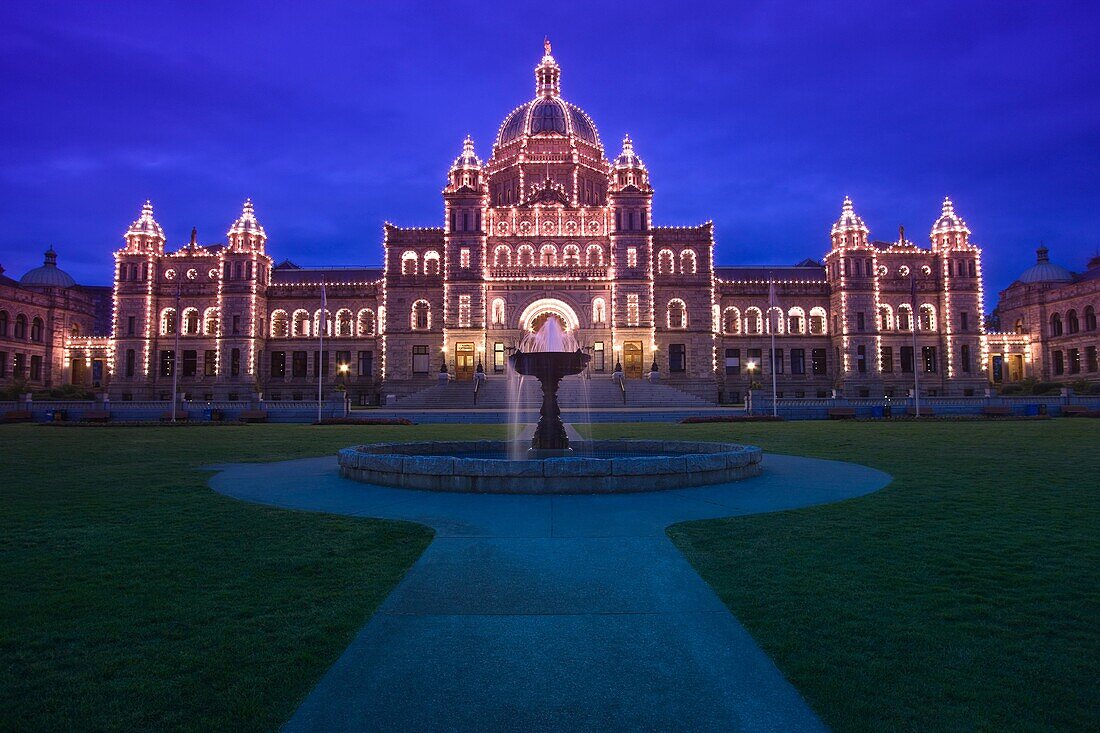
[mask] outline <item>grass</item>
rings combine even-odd
[[[150,428],[57,428],[15,424],[0,431],[0,730],[271,730],[283,723],[431,540],[431,530],[415,524],[286,511],[241,503],[212,493],[199,466],[225,461],[272,460],[326,454],[353,443],[406,438],[496,437],[502,429],[492,426],[357,427],[271,426]]]
[[[1039,422],[913,423],[804,422],[719,425],[593,425],[593,436],[741,440],[778,452],[854,461],[889,472],[896,480],[881,492],[837,504],[775,514],[684,523],[668,529],[672,539],[830,727],[838,731],[1062,731],[1100,730],[1100,423],[1069,419]]]

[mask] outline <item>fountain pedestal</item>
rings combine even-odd
[[[539,381],[543,392],[543,401],[540,410],[540,418],[528,451],[528,458],[540,458],[566,456],[573,454],[561,419],[557,396],[558,388],[563,377],[578,374],[587,366],[590,356],[578,350],[574,352],[516,352],[509,359],[513,367],[519,374],[536,377]]]

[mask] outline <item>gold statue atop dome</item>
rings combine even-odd
[[[551,56],[551,44],[547,35],[544,39],[544,51],[546,56]]]

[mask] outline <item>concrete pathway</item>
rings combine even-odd
[[[424,492],[368,486],[340,478],[334,457],[265,464],[237,464],[219,467],[211,482],[216,491],[247,501],[305,510],[418,521],[434,527],[438,536],[284,727],[293,731],[820,731],[823,724],[665,535],[664,528],[678,521],[767,512],[832,502],[869,493],[889,484],[889,475],[852,464],[766,454],[764,475],[733,484],[663,492],[608,496],[477,495]]]

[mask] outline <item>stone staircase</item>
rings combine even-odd
[[[622,392],[616,382],[607,376],[586,380],[579,376],[563,378],[557,394],[561,409],[600,408],[687,408],[714,407],[712,403],[668,385],[635,379],[626,379],[626,400],[624,405]],[[507,410],[511,408],[507,378],[502,375],[491,377],[482,383],[474,405],[473,381],[455,381],[442,385],[436,384],[385,406],[394,409],[457,409],[470,408]],[[526,378],[520,388],[517,402],[520,409],[539,409],[543,397],[537,380]]]

